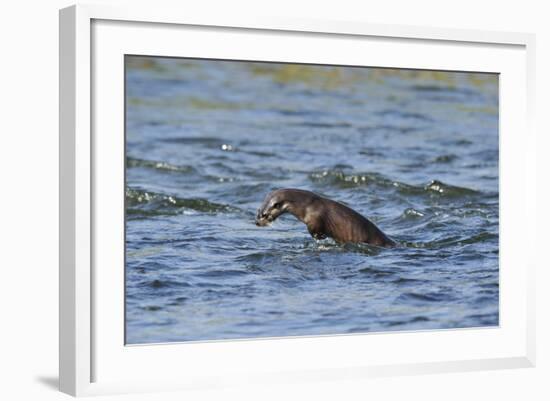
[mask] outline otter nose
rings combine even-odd
[[[262,209],[258,209],[257,213],[256,214],[255,222],[257,226],[261,226],[265,224],[265,222],[268,218],[268,214],[264,211]]]

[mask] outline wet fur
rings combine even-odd
[[[299,220],[305,223],[311,236],[318,239],[329,237],[340,243],[364,243],[386,247],[395,246],[395,242],[387,236],[372,222],[354,210],[340,203],[308,191],[296,189],[279,189],[268,194],[258,212],[256,218],[256,225],[265,226],[284,213],[291,213]]]

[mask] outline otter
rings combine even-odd
[[[372,222],[354,210],[340,203],[306,190],[286,188],[276,190],[268,194],[257,212],[255,221],[257,226],[265,226],[272,222],[281,215],[288,212],[304,223],[312,237],[316,239],[332,238],[339,243],[364,243],[384,247],[392,247],[397,244],[386,235]]]

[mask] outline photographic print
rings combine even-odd
[[[499,326],[499,74],[445,71],[125,55],[125,145],[126,157],[125,208],[125,331],[127,344],[139,344],[489,327]]]

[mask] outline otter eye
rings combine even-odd
[[[282,202],[278,202],[274,204],[273,207],[273,208],[280,209],[282,205]]]

